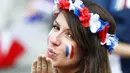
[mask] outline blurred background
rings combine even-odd
[[[1,1],[0,4],[0,73],[31,73],[31,65],[33,61],[34,60],[42,53],[44,54],[46,50],[47,46],[47,37],[49,32],[51,28],[52,15],[53,1],[54,0],[0,0]],[[105,9],[110,12],[116,21],[117,25],[115,26],[117,27],[116,32],[117,36],[119,37],[120,45],[116,48],[115,53],[116,54],[112,54],[109,56],[111,69],[112,69],[112,73],[130,73],[130,29],[129,31],[130,25],[130,0],[90,0],[94,2],[95,2]]]
[[[48,34],[50,29],[51,20],[52,6],[53,5],[51,0],[0,0],[1,1],[0,4],[0,73],[30,73],[31,71],[31,65],[33,61],[33,60],[37,59],[37,58],[41,53],[45,53],[47,46],[47,42],[46,44]]]

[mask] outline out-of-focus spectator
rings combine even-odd
[[[1,2],[0,5],[0,69],[3,68],[4,68],[14,65],[16,61],[21,54],[23,54],[24,50],[24,48],[20,41],[13,36],[10,31],[6,30],[6,28],[9,28],[10,24],[11,26],[10,19],[12,15],[12,10],[11,10],[13,7],[13,3],[12,1],[14,0],[5,0]]]
[[[22,54],[23,54],[25,49],[23,44],[16,38],[11,34],[11,32],[5,30],[1,32],[0,39],[0,69],[3,68],[7,68],[12,66],[16,64],[17,58],[18,60],[21,55]]]

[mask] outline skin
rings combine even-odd
[[[39,56],[38,60],[34,61],[32,68],[32,73],[75,73],[79,68],[79,63],[82,57],[82,53],[80,49],[78,47],[75,41],[73,40],[70,29],[68,25],[64,16],[63,12],[61,12],[57,17],[53,24],[53,27],[50,33],[49,32],[48,41],[48,48],[47,55],[45,56]],[[74,55],[72,59],[67,58],[66,55],[66,47],[69,43],[70,44],[74,46]],[[53,54],[49,51],[51,50],[56,53],[54,54]]]
[[[130,44],[128,44],[123,42],[119,42],[121,43],[115,48],[114,53],[119,55],[124,58],[130,58]]]

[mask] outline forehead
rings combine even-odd
[[[60,26],[66,29],[70,29],[69,28],[68,24],[66,20],[63,12],[60,12],[56,19],[55,19],[54,23],[58,23],[59,25]]]

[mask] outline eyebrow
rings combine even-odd
[[[60,27],[60,26],[59,22],[55,20],[54,22],[55,22],[58,27]],[[69,28],[67,29],[65,30],[71,32]]]
[[[54,23],[55,22],[57,26],[61,26],[60,25],[55,19]]]
[[[66,29],[66,31],[71,32],[71,30],[70,29]]]

